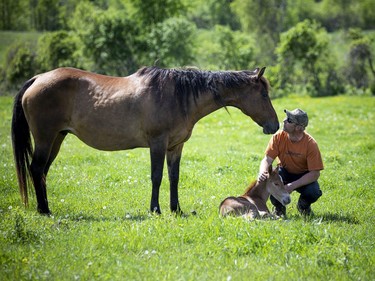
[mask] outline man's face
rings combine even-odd
[[[287,116],[283,121],[283,130],[288,133],[294,132],[296,125],[296,124],[291,121]]]

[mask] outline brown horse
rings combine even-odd
[[[166,157],[170,183],[170,207],[173,212],[181,212],[178,197],[179,168],[183,144],[190,138],[195,123],[205,116],[222,107],[231,106],[237,107],[261,126],[266,134],[275,133],[279,127],[278,119],[268,95],[269,87],[268,81],[262,76],[265,68],[252,71],[222,72],[203,71],[195,69],[162,69],[155,67],[144,67],[128,77],[109,77],[71,68],[60,68],[38,75],[27,81],[15,98],[12,123],[12,140],[19,186],[24,205],[28,204],[27,178],[30,175],[35,188],[38,212],[45,214],[50,213],[47,200],[46,177],[50,167],[57,155],[67,133],[72,133],[89,146],[101,150],[111,151],[131,149],[138,147],[150,147],[152,189],[151,212],[160,213],[159,198],[159,190],[162,178],[164,162]],[[34,140],[34,150],[32,146],[30,130]]]
[[[232,215],[239,216],[243,216],[251,219],[267,217],[272,217],[266,203],[271,193],[279,202],[280,202],[284,205],[290,204],[291,200],[290,196],[284,185],[282,180],[278,172],[278,167],[272,170],[272,166],[269,166],[268,177],[265,181],[255,181],[250,185],[242,196],[236,197],[229,197],[223,200],[220,205],[219,211],[222,216]]]

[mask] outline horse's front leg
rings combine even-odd
[[[151,212],[158,213],[156,214],[161,214],[159,202],[159,192],[163,174],[164,161],[165,157],[166,149],[166,145],[161,140],[150,145],[151,168],[152,193],[151,200],[150,208]]]
[[[176,212],[178,214],[182,214],[182,213],[179,202],[178,195],[179,172],[180,168],[180,163],[183,146],[185,144],[181,143],[173,148],[173,149],[167,151],[167,160],[168,172],[170,184],[170,208],[172,212]]]

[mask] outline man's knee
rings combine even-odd
[[[314,203],[315,202],[322,196],[322,192],[320,188],[319,184],[317,181],[310,184],[300,188],[297,191],[301,194],[301,198],[306,202],[310,204]]]

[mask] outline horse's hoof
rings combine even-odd
[[[171,209],[171,212],[177,216],[184,216],[184,212],[178,207],[177,209]]]
[[[159,207],[153,207],[152,209],[151,207],[151,212],[154,214],[160,215],[161,213],[161,211]]]
[[[38,209],[39,214],[49,217],[52,215],[51,211],[47,209],[48,210],[42,210]]]

